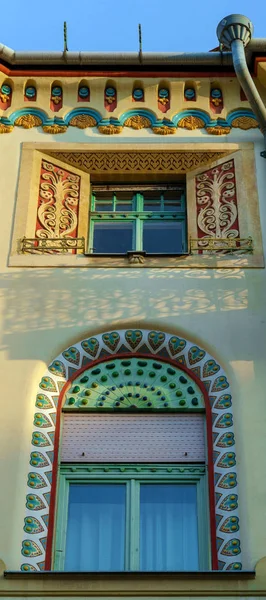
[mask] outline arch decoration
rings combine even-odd
[[[207,425],[211,532],[213,568],[220,570],[242,570],[239,531],[238,503],[234,430],[232,410],[232,398],[228,381],[222,367],[202,348],[183,338],[160,331],[130,329],[111,331],[87,338],[63,351],[49,366],[39,384],[36,398],[26,502],[22,548],[23,562],[20,569],[26,572],[50,569],[53,526],[61,408],[66,411],[77,410],[95,410],[102,411],[106,409],[160,411],[176,410],[180,412],[188,410],[201,411],[205,408]],[[102,392],[103,387],[109,390],[109,395]],[[127,394],[121,391],[126,383]],[[148,385],[150,394],[144,395]],[[123,378],[119,377],[123,367]]]

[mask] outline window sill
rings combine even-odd
[[[264,268],[264,259],[262,254],[256,251],[252,254],[242,255],[193,255],[189,254],[175,255],[149,255],[143,256],[136,252],[133,255],[133,259],[125,255],[98,255],[90,254],[86,255],[82,254],[41,255],[31,254],[14,254],[9,257],[8,267],[37,267],[44,268],[56,267],[69,268],[73,267],[84,268],[176,268],[200,268]]]
[[[0,581],[0,595],[7,597],[39,597],[53,596],[84,597],[152,597],[221,597],[230,596],[234,597],[249,596],[253,597],[266,595],[266,577],[265,572],[256,575],[254,571],[220,571],[198,572],[159,572],[155,573],[147,572],[115,572],[111,573],[101,572],[94,573],[72,572],[54,572],[42,571],[26,573],[22,572],[6,571]]]

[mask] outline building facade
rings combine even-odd
[[[0,592],[3,597],[90,596],[215,597],[266,596],[266,566],[265,393],[265,203],[266,173],[260,124],[236,77],[230,52],[215,52],[195,57],[84,55],[65,52],[60,55],[19,55],[2,46],[0,57],[1,204],[3,217],[1,262],[2,394],[1,528],[0,553],[2,569]],[[249,67],[262,100],[266,103],[266,42],[253,40],[248,55]]]

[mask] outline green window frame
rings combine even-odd
[[[165,223],[179,224],[181,243],[180,251],[164,252],[160,247],[154,252],[147,252],[147,254],[187,254],[187,229],[186,214],[185,185],[150,185],[128,186],[124,185],[104,186],[92,186],[92,190],[88,250],[88,254],[125,254],[132,251],[141,252],[146,252],[143,241],[145,230],[145,223],[156,223],[160,229],[160,224]],[[132,224],[132,245],[123,252],[98,252],[94,246],[95,232],[98,223],[115,224],[119,229],[119,224]],[[108,202],[104,200],[104,193],[108,193],[109,197]],[[172,199],[167,199],[168,193],[172,194]],[[153,195],[157,196],[158,201],[154,202]],[[123,193],[127,199],[123,203]],[[119,204],[124,204],[121,210]],[[128,203],[128,209],[125,208]],[[150,203],[151,209],[148,208]]]
[[[54,557],[54,570],[63,571],[65,562],[68,515],[69,493],[70,485],[74,483],[83,485],[104,483],[105,484],[126,483],[126,512],[125,535],[125,560],[124,571],[139,571],[140,529],[140,485],[144,483],[155,484],[191,484],[196,485],[198,542],[199,571],[210,570],[210,554],[207,483],[207,475],[205,465],[181,464],[133,464],[129,465],[123,464],[76,464],[64,464],[60,466],[59,489],[57,507],[57,516]]]

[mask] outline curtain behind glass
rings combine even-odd
[[[69,493],[69,507],[66,546],[65,571],[117,571],[124,570],[125,540],[125,508],[126,488],[125,484],[88,484],[84,485],[70,484]]]
[[[199,570],[198,551],[197,510],[196,485],[164,484],[141,484],[140,489],[140,570],[147,571],[174,571]]]

